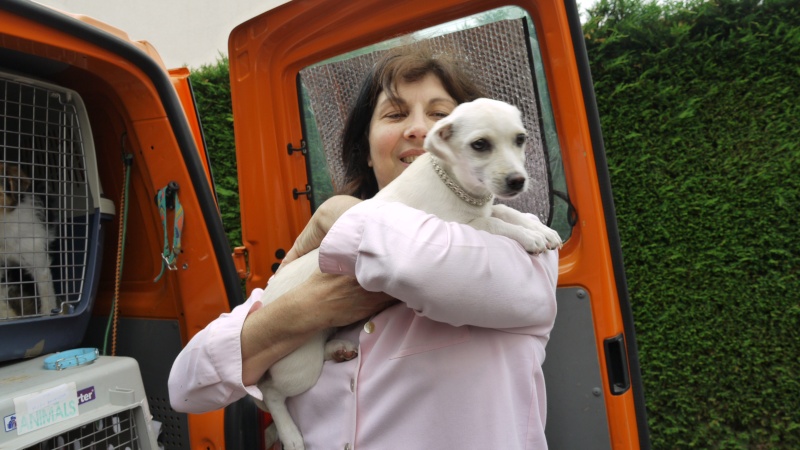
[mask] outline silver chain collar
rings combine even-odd
[[[461,188],[439,165],[436,158],[431,155],[431,162],[434,170],[446,186],[460,198],[467,203],[476,206],[482,206],[489,202],[493,199],[493,194],[490,193],[482,197],[476,197],[468,193]]]

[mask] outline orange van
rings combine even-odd
[[[26,0],[0,1],[0,83],[6,90],[0,100],[0,115],[36,116],[37,104],[18,106],[28,85],[66,89],[64,98],[81,97],[83,137],[93,156],[103,197],[114,202],[116,211],[103,226],[105,237],[99,245],[96,288],[75,301],[75,310],[91,310],[78,343],[137,360],[152,415],[161,425],[159,440],[166,449],[262,449],[267,418],[247,398],[217,412],[198,415],[177,413],[170,408],[166,381],[173,360],[190,338],[215,318],[244,301],[240,278],[246,279],[246,290],[263,287],[317,206],[331,193],[342,175],[330,155],[356,81],[385,49],[422,39],[463,52],[492,96],[519,105],[533,139],[528,158],[534,184],[530,194],[511,205],[539,216],[559,232],[566,242],[560,254],[557,318],[544,365],[548,396],[547,440],[551,449],[646,449],[650,446],[635,336],[601,130],[578,11],[573,0],[519,0],[511,3],[492,0],[353,0],[294,0],[238,25],[229,36],[229,55],[244,246],[232,251],[225,236],[216,201],[212,174],[186,69],[166,70],[154,48],[92,18],[65,14]],[[57,155],[62,150],[45,146],[57,128],[25,140],[28,132],[1,124],[2,164],[21,164],[22,155],[44,149]],[[14,151],[9,151],[10,134],[20,135]]]

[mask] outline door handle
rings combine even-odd
[[[609,388],[613,395],[620,395],[626,392],[630,387],[630,380],[625,342],[623,333],[618,335],[604,340],[604,345]]]

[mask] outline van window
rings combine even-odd
[[[558,136],[555,125],[544,68],[532,20],[525,10],[517,7],[503,7],[389,40],[326,60],[301,70],[299,75],[305,139],[309,149],[309,182],[312,188],[312,205],[314,209],[333,194],[343,181],[344,166],[340,160],[340,138],[349,107],[357,95],[361,82],[377,59],[388,49],[424,40],[429,41],[434,49],[457,52],[460,59],[467,63],[474,78],[485,88],[488,96],[516,105],[522,112],[529,135],[526,164],[531,178],[531,187],[523,196],[503,202],[519,210],[534,214],[558,231],[564,241],[570,237],[574,222],[568,198]]]

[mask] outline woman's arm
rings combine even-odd
[[[345,326],[371,316],[397,301],[382,292],[370,292],[363,289],[353,277],[325,274],[318,271],[299,286],[248,316],[244,323],[241,334],[242,380],[245,385],[255,384],[274,363],[310,339],[315,333],[328,328]]]
[[[194,336],[175,360],[168,381],[171,405],[176,411],[198,413],[219,409],[249,394],[259,399],[262,393],[254,386],[272,364],[304,343],[317,331],[334,326],[343,326],[373,315],[394,302],[388,295],[364,291],[353,278],[317,273],[305,282],[262,308],[259,300],[263,291],[256,288],[246,303],[235,308],[231,313],[222,315]]]
[[[403,301],[421,314],[434,320],[458,326],[466,324],[491,328],[538,328],[537,333],[546,334],[552,325],[556,312],[555,292],[558,269],[558,253],[552,250],[536,256],[527,254],[519,244],[507,238],[476,230],[466,225],[442,221],[436,217],[401,204],[367,201],[348,209],[331,228],[320,247],[320,266],[324,272],[353,275],[366,290],[383,291]]]
[[[229,313],[223,314],[197,333],[182,350],[174,362],[168,380],[171,407],[180,412],[201,413],[221,408],[243,397],[248,393],[256,395],[259,389],[253,388],[249,392],[242,382],[241,342],[240,337],[243,324],[248,315],[261,305],[258,301],[263,290],[255,289],[245,303],[236,307]]]

